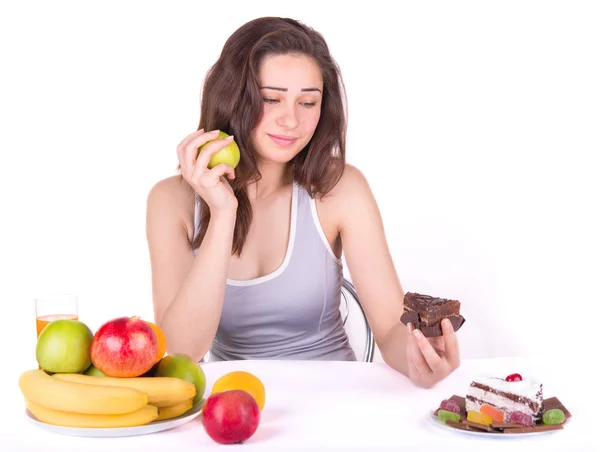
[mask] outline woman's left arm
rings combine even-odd
[[[336,188],[336,208],[339,232],[345,257],[353,283],[356,289],[383,358],[388,365],[407,376],[417,385],[423,387],[431,387],[446,377],[459,366],[458,342],[452,326],[442,321],[443,337],[426,339],[419,330],[413,330],[411,325],[405,326],[400,320],[403,310],[404,292],[395,268],[386,239],[381,215],[375,199],[367,181],[362,173],[348,164],[343,176]]]

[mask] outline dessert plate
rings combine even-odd
[[[505,424],[497,426],[492,425],[490,428],[471,423],[469,426],[464,419],[466,415],[464,402],[466,401],[463,396],[454,395],[448,399],[454,400],[459,405],[461,418],[460,422],[447,421],[450,423],[442,422],[437,416],[437,409],[433,411],[427,416],[429,421],[434,425],[442,429],[453,432],[482,437],[506,439],[509,438],[520,438],[530,436],[536,436],[553,433],[563,430],[571,418],[571,414],[558,398],[552,397],[544,399],[544,405],[546,409],[559,408],[565,413],[565,420],[562,424],[556,425],[549,425],[537,424],[533,427],[529,428],[525,431],[518,431],[526,427],[520,426],[519,428],[513,429],[516,424]]]
[[[142,435],[154,433],[171,429],[181,426],[193,420],[201,413],[205,400],[203,399],[181,416],[174,418],[151,422],[150,424],[140,426],[117,428],[82,428],[59,426],[49,424],[39,421],[27,408],[25,411],[27,417],[33,424],[50,432],[60,434],[72,436],[91,437],[120,437]]]
[[[433,413],[427,416],[429,422],[439,428],[453,433],[464,434],[474,436],[496,439],[509,439],[522,438],[530,436],[536,436],[557,433],[562,430],[543,430],[524,433],[512,433],[492,432],[462,429],[450,426],[438,419]],[[562,425],[564,426],[570,421],[568,420]]]

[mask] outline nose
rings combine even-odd
[[[279,113],[277,119],[277,125],[287,129],[293,129],[297,127],[299,123],[298,117],[294,103],[287,105],[282,105]]]

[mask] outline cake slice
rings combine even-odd
[[[542,419],[543,411],[543,395],[542,384],[533,380],[511,381],[497,377],[480,377],[473,379],[469,387],[465,399],[466,411],[480,411],[483,405],[489,405],[503,412],[504,416],[505,422],[509,422],[513,413],[518,412],[531,416],[534,423],[538,422]]]
[[[448,318],[451,322],[455,331],[458,331],[465,321],[464,317],[460,313],[460,302],[457,300],[434,297],[429,295],[407,292],[404,298],[404,310],[400,320],[405,324],[411,323],[417,329],[421,330],[425,337],[434,337],[442,335],[441,322],[444,318]]]

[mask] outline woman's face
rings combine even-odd
[[[252,133],[252,139],[260,160],[281,163],[288,162],[304,148],[312,137],[320,118],[323,86],[323,82],[321,72],[317,64],[312,58],[302,55],[286,55],[268,56],[264,58],[259,69],[259,87],[263,100],[263,114],[259,123]]]

